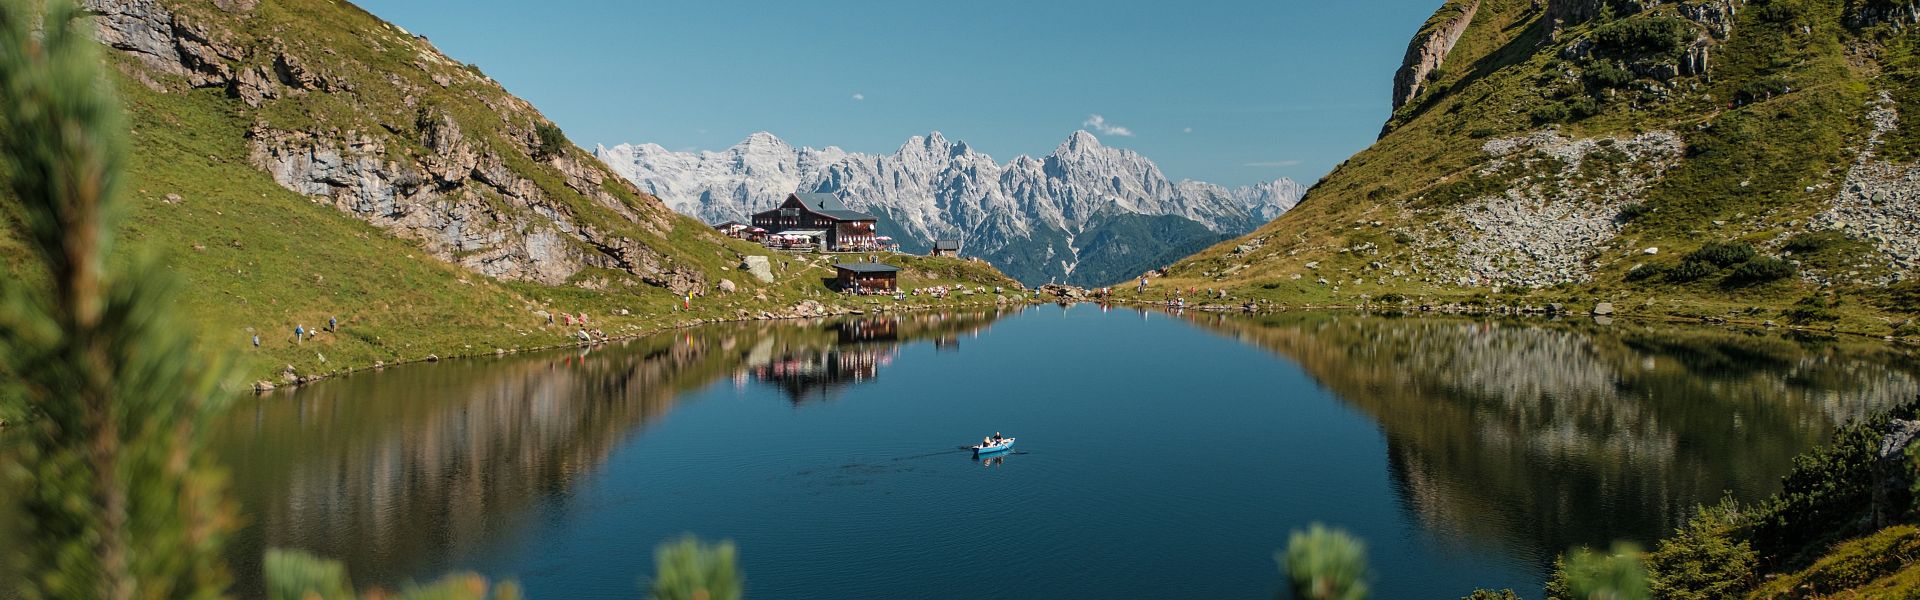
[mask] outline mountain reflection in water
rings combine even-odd
[[[682,393],[731,377],[742,384],[749,378],[781,389],[794,404],[830,397],[836,389],[873,379],[901,344],[932,339],[949,345],[958,334],[982,330],[1005,313],[983,311],[967,313],[911,314],[843,320],[711,326],[554,354],[450,361],[350,376],[245,402],[229,418],[212,445],[232,472],[248,522],[230,551],[242,595],[257,595],[259,560],[267,547],[295,547],[345,560],[350,572],[369,581],[391,581],[421,572],[434,572],[489,543],[512,539],[532,506],[565,498],[576,479],[592,473],[622,442],[664,416]]]
[[[1879,344],[1686,326],[1490,320],[1297,313],[1255,317],[1187,312],[1186,320],[1290,359],[1346,403],[1375,419],[1387,438],[1390,475],[1405,510],[1435,536],[1524,548],[1544,561],[1574,545],[1604,546],[1619,536],[1649,543],[1686,519],[1694,506],[1727,496],[1754,502],[1774,492],[1795,455],[1824,441],[1836,425],[1875,413],[1920,394],[1920,372],[1913,353]]]
[[[1553,557],[1571,546],[1658,538],[1698,505],[1728,494],[1750,502],[1773,492],[1795,455],[1823,441],[1833,427],[1920,394],[1914,351],[1871,342],[1671,325],[1290,313],[1265,316],[1160,313],[1078,306],[973,312],[709,326],[582,350],[409,365],[246,400],[216,428],[212,447],[230,468],[245,524],[229,549],[239,597],[259,597],[263,549],[293,547],[344,560],[359,583],[392,587],[462,568],[523,582],[533,598],[638,594],[655,543],[690,532],[739,541],[752,597],[1251,597],[1271,594],[1278,577],[1270,558],[1291,532],[1318,520],[1368,538],[1380,597],[1458,597],[1477,586],[1510,587],[1536,598]],[[958,446],[1000,430],[1022,438],[1022,451],[976,459]],[[993,569],[954,559],[995,541]]]

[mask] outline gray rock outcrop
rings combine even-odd
[[[773,283],[775,279],[771,269],[769,257],[763,256],[746,256],[739,267],[763,283]]]
[[[1410,44],[1402,64],[1394,78],[1392,107],[1397,110],[1419,96],[1426,88],[1429,77],[1443,66],[1446,58],[1478,13],[1481,0],[1466,0],[1447,4],[1428,22]]]
[[[403,44],[442,87],[458,82],[479,90],[466,95],[483,103],[502,122],[479,134],[448,111],[423,101],[428,89],[395,73],[355,75],[386,78],[378,83],[404,95],[404,106],[373,106],[352,81],[302,57],[301,40],[245,36],[201,21],[218,19],[173,13],[160,0],[84,0],[101,42],[135,57],[148,72],[132,74],[151,87],[225,88],[228,95],[252,107],[311,94],[334,94],[361,113],[360,121],[373,124],[357,130],[317,125],[283,126],[259,116],[247,136],[250,162],[287,189],[325,203],[402,238],[415,240],[434,257],[495,278],[563,284],[588,266],[625,271],[648,284],[683,292],[708,288],[703,272],[673,265],[672,258],[644,238],[662,240],[674,226],[670,211],[643,195],[637,204],[607,191],[608,180],[625,184],[593,160],[564,151],[551,156],[541,150],[535,128],[547,122],[529,104],[507,93],[489,79],[448,59],[423,39],[393,27],[361,33],[369,46]],[[216,7],[231,14],[253,11],[257,0],[221,0]],[[326,47],[326,65],[355,64],[343,54]],[[546,185],[534,181],[527,161],[559,183]]]

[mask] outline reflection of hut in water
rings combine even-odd
[[[891,318],[868,318],[851,320],[840,324],[837,329],[839,341],[843,343],[858,342],[888,342],[899,341],[899,320]]]
[[[830,398],[846,387],[876,378],[879,366],[891,360],[891,354],[877,349],[843,348],[806,355],[791,355],[782,357],[754,369],[754,378],[780,388],[795,406],[810,400]]]
[[[957,352],[959,349],[959,336],[952,334],[946,334],[935,338],[933,342],[936,352]]]

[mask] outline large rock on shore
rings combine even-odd
[[[747,272],[757,279],[764,283],[771,283],[775,281],[770,264],[770,259],[765,256],[746,256],[739,268]]]

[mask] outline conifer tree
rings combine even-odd
[[[229,583],[219,550],[234,521],[222,474],[202,452],[200,430],[221,403],[224,362],[206,360],[171,313],[174,283],[157,262],[139,257],[110,261],[116,224],[124,208],[119,192],[125,146],[123,119],[82,11],[67,0],[0,0],[0,180],[17,209],[4,214],[12,235],[31,251],[24,274],[0,279],[0,380],[10,380],[15,414],[23,414],[19,459],[6,470],[20,490],[25,535],[6,544],[23,568],[22,593],[31,598],[105,599],[218,597]]]

